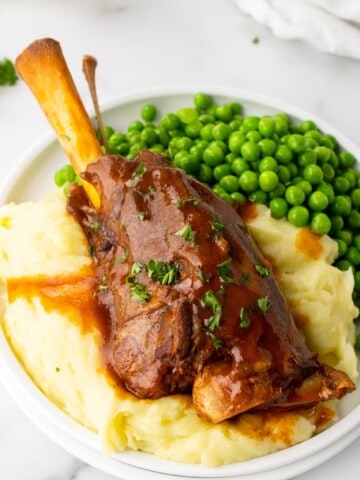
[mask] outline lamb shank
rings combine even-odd
[[[316,354],[310,352],[303,336],[296,326],[269,264],[258,249],[236,210],[202,184],[190,178],[161,155],[143,151],[132,162],[116,155],[102,155],[95,134],[91,139],[91,124],[74,86],[57,42],[48,39],[31,44],[17,60],[18,71],[33,91],[58,134],[59,139],[84,181],[85,188],[75,184],[70,191],[68,209],[81,225],[91,245],[98,277],[98,287],[95,294],[104,311],[103,326],[103,353],[106,363],[119,382],[138,397],[152,399],[176,393],[192,393],[195,408],[199,414],[214,424],[253,409],[298,408],[323,400],[339,398],[354,389],[354,384],[346,374],[320,363]],[[57,83],[60,90],[55,97],[65,99],[60,105],[51,100],[53,96],[43,85]],[[43,42],[46,55],[39,54],[39,42]],[[86,141],[81,141],[82,124],[86,132]],[[61,69],[62,75],[57,75],[54,65]]]

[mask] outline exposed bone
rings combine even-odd
[[[88,163],[100,157],[102,153],[90,119],[85,109],[68,68],[59,43],[52,39],[46,38],[32,42],[18,57],[15,64],[18,72],[32,92],[46,115],[74,169],[77,174],[85,170]],[[100,207],[100,197],[92,185],[84,183],[85,190],[95,208]]]

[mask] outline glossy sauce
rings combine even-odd
[[[308,256],[310,258],[314,260],[319,259],[321,254],[323,251],[323,247],[321,242],[321,238],[312,232],[307,228],[301,228],[297,234],[295,240],[295,246],[297,250]]]

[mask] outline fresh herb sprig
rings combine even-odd
[[[177,266],[175,263],[158,261],[150,260],[146,267],[148,274],[149,278],[154,279],[158,281],[163,285],[170,285],[176,283],[178,277],[179,271]]]

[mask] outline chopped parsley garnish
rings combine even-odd
[[[218,219],[217,215],[212,213],[211,215],[212,219],[212,221],[210,221],[210,224],[213,230],[220,231],[224,228],[224,224],[221,223]]]
[[[99,229],[100,225],[100,223],[99,222],[95,220],[90,226],[92,230],[93,229],[95,231],[97,231]]]
[[[56,372],[60,372],[60,368],[58,367],[55,368]]]
[[[258,272],[261,277],[267,277],[271,276],[271,271],[267,268],[260,264],[256,264],[255,267],[256,271]]]
[[[140,220],[144,220],[146,215],[146,212],[145,211],[142,211],[138,212],[138,217]]]
[[[250,325],[250,321],[248,312],[245,308],[241,308],[239,318],[240,316],[240,318],[239,326],[242,328],[248,328]]]
[[[165,262],[150,260],[147,266],[146,266],[148,273],[149,278],[155,279],[159,281],[163,285],[170,285],[176,283],[179,271],[177,266],[173,263],[169,262]]]
[[[176,205],[177,208],[179,208],[187,204],[194,203],[192,204],[197,205],[202,201],[198,198],[187,198],[189,199],[185,199],[177,201],[175,205]]]
[[[268,296],[264,296],[266,297],[261,297],[257,299],[257,304],[260,310],[264,313],[268,310],[270,306],[270,302]]]
[[[229,276],[230,272],[228,265],[231,263],[232,259],[230,257],[223,262],[217,265],[217,266],[219,270],[219,275],[222,280],[226,283],[234,283],[234,280]]]
[[[183,238],[189,243],[193,245],[195,244],[195,234],[190,224],[186,224],[183,228],[176,232],[175,231],[175,235],[176,235]]]
[[[150,186],[149,186],[147,191],[146,193],[151,197],[153,197],[155,192],[155,190]]]
[[[209,335],[212,341],[215,348],[216,349],[218,349],[222,347],[223,341],[214,334],[211,332],[209,332]]]
[[[138,283],[130,283],[132,284],[128,284],[131,292],[132,294],[132,300],[137,301],[144,303],[148,302],[150,298],[150,294],[147,291],[145,285]]]
[[[212,316],[208,325],[209,330],[213,330],[215,327],[219,327],[222,313],[222,307],[217,297],[213,291],[210,290],[205,293],[203,300],[206,306],[211,307],[213,311],[213,316]]]
[[[89,249],[89,253],[92,258],[95,254],[95,247],[92,245],[90,245]]]
[[[257,36],[252,39],[252,43],[256,45],[257,44],[260,42],[260,38]]]
[[[141,177],[144,173],[146,170],[144,165],[145,164],[141,162],[138,166],[135,172],[134,176],[137,177]]]
[[[145,285],[135,282],[136,276],[143,268],[142,264],[138,262],[134,262],[131,268],[130,274],[126,278],[126,282],[131,292],[131,298],[135,301],[139,301],[143,303],[147,303],[150,298],[150,294],[148,293]]]
[[[15,84],[17,82],[18,78],[15,68],[10,59],[4,58],[0,63],[0,86],[4,86],[7,85],[11,86]]]
[[[124,252],[124,256],[122,257],[115,257],[115,261],[114,263],[116,264],[123,263],[127,260],[129,253],[128,249],[125,249]]]

